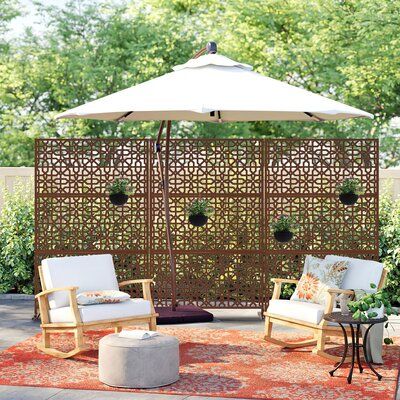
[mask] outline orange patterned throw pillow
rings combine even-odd
[[[90,291],[82,292],[77,295],[77,301],[79,305],[87,305],[102,304],[119,303],[130,299],[129,294],[120,291],[114,290],[105,290],[103,291]]]
[[[310,255],[306,257],[303,273],[298,283],[295,291],[291,297],[291,300],[301,301],[315,303],[325,305],[327,297],[327,290],[331,288],[340,288],[345,274],[348,268],[348,261],[329,262]]]

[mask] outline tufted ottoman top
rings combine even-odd
[[[118,347],[133,348],[137,347],[144,348],[156,348],[163,347],[178,346],[179,342],[177,338],[172,336],[168,336],[159,334],[159,335],[146,339],[141,340],[137,339],[123,337],[119,337],[119,334],[110,334],[100,339],[100,344],[107,346]]]

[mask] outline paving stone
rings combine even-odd
[[[184,395],[167,395],[159,394],[141,393],[113,392],[97,391],[75,390],[63,390],[50,398],[53,400],[183,400],[188,398]]]
[[[59,392],[62,389],[52,388],[44,388],[26,387],[4,386],[0,386],[0,400],[47,400]]]

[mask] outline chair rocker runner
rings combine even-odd
[[[38,349],[45,353],[58,358],[70,358],[90,348],[84,344],[84,332],[89,330],[114,328],[116,333],[120,332],[123,327],[139,323],[147,323],[150,330],[156,330],[156,319],[158,315],[154,309],[151,293],[152,279],[140,279],[124,281],[118,284],[111,254],[73,257],[52,258],[44,260],[39,268],[39,275],[43,291],[36,295],[39,305],[41,319],[42,337],[42,342],[37,345]],[[77,293],[86,291],[101,290],[115,290],[134,284],[142,284],[143,299],[130,299],[121,303],[80,306],[77,301]],[[55,333],[74,333],[75,348],[67,353],[51,347],[50,336]]]
[[[325,346],[329,341],[329,336],[342,336],[344,331],[336,324],[331,323],[324,320],[324,315],[335,311],[341,311],[335,307],[336,296],[343,293],[350,296],[354,295],[354,289],[362,289],[366,290],[370,289],[370,283],[375,283],[377,286],[377,290],[381,289],[385,283],[387,272],[383,264],[373,261],[334,256],[327,256],[325,260],[332,261],[345,260],[349,262],[349,267],[340,289],[328,289],[327,296],[327,301],[325,306],[317,304],[293,300],[284,300],[280,299],[282,284],[290,283],[297,284],[299,280],[293,279],[289,279],[273,278],[274,288],[272,297],[267,310],[264,314],[265,318],[265,334],[264,339],[269,342],[276,344],[284,348],[297,348],[315,345],[313,353],[334,361],[340,361],[341,357],[330,354],[325,351]],[[313,339],[293,343],[272,337],[273,324],[276,324],[311,331],[314,335]],[[350,334],[350,330],[346,329],[347,333]],[[346,360],[346,362],[350,360],[349,356]]]

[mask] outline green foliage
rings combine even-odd
[[[273,232],[288,231],[294,233],[298,231],[299,227],[294,217],[286,215],[280,215],[280,216],[272,220],[270,226]]]
[[[128,195],[132,194],[132,188],[131,184],[129,180],[124,178],[116,178],[113,182],[108,185],[107,186],[107,191],[108,191],[110,195],[115,194],[122,193]]]
[[[349,310],[353,313],[353,318],[358,319],[365,321],[370,318],[375,318],[378,314],[374,311],[370,311],[371,309],[378,308],[378,309],[384,306],[384,310],[387,315],[391,315],[393,314],[397,315],[397,311],[393,309],[390,301],[390,297],[388,293],[382,290],[373,293],[369,293],[357,300],[349,302],[348,305]],[[375,290],[376,285],[371,283],[371,288]]]
[[[281,294],[280,298],[283,299],[290,299],[294,292],[296,287],[296,284],[284,283],[282,285]]]
[[[398,305],[400,304],[400,199],[392,200],[388,192],[386,190],[380,197],[379,226],[379,257],[389,271],[385,290],[388,294],[392,303]]]
[[[198,215],[203,215],[209,217],[211,217],[214,213],[214,208],[210,205],[210,201],[206,199],[195,199],[188,205],[186,209],[186,213],[188,217]]]
[[[53,120],[56,113],[166,73],[175,65],[185,62],[210,39],[217,41],[220,53],[253,65],[255,71],[366,110],[375,114],[374,120],[362,119],[335,122],[311,123],[275,121],[220,124],[173,122],[173,137],[382,137],[382,166],[393,166],[399,163],[398,129],[389,127],[391,119],[399,113],[400,61],[397,50],[400,46],[397,17],[400,12],[400,3],[387,0],[352,0],[341,2],[334,0],[318,0],[312,3],[299,0],[280,1],[276,0],[244,0],[213,2],[209,0],[151,0],[118,2],[111,0],[93,3],[89,0],[70,0],[62,8],[35,1],[38,17],[45,22],[39,29],[28,30],[19,38],[4,38],[0,56],[0,148],[9,150],[0,165],[33,165],[33,139],[21,143],[20,136],[71,137],[101,136],[122,137],[152,137],[157,131],[155,122],[114,123],[91,120]],[[18,3],[8,0],[0,0],[0,36],[18,12]]]
[[[0,167],[5,167],[12,166],[16,167],[23,166],[34,166],[34,138],[31,137],[23,132],[18,131],[12,134],[8,134],[0,135]]]
[[[0,293],[6,293],[12,291],[29,294],[33,293],[34,237],[34,212],[33,193],[28,191],[26,185],[21,184],[17,184],[13,193],[4,192],[4,205],[0,214]]]
[[[340,194],[353,194],[360,195],[364,194],[365,190],[362,185],[360,180],[357,178],[346,178],[340,183],[336,186],[336,191]]]
[[[353,313],[352,316],[355,319],[363,321],[377,317],[378,313],[375,311],[370,311],[373,309],[378,309],[384,306],[384,313],[387,315],[398,315],[398,313],[392,306],[390,299],[390,295],[384,290],[380,290],[373,293],[369,293],[356,300],[349,302],[348,305],[349,310]],[[393,340],[389,337],[384,339],[384,343],[388,345],[393,344]],[[372,283],[370,285],[372,289],[376,289],[376,285]],[[388,327],[388,322],[385,325],[386,330]]]

